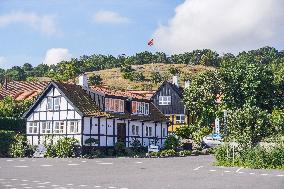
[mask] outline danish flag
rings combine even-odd
[[[153,46],[154,44],[154,39],[151,39],[148,43],[149,46]]]

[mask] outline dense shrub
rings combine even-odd
[[[67,137],[65,138],[60,138],[55,145],[56,156],[61,158],[65,158],[75,156],[75,147],[78,142],[79,141],[73,138],[69,138]]]
[[[169,150],[171,149],[176,150],[180,147],[180,145],[179,141],[177,137],[173,135],[168,135],[164,143],[164,149]]]
[[[259,169],[260,168],[265,168],[284,169],[284,147],[283,142],[282,144],[278,144],[273,146],[267,147],[265,147],[258,145],[254,147],[249,147],[245,148],[237,147],[233,150],[233,149],[230,145],[226,144],[220,146],[216,148],[214,154],[217,161],[217,165],[228,166],[239,166]]]
[[[179,156],[190,156],[192,153],[192,151],[188,150],[183,150],[178,152]]]
[[[13,157],[31,157],[33,154],[34,150],[32,146],[28,144],[27,139],[25,135],[17,134],[14,137],[14,139],[11,145],[10,152],[10,156]]]
[[[126,150],[124,142],[119,141],[115,144],[114,149],[117,156],[124,156],[125,154],[125,150]]]
[[[0,157],[9,157],[9,153],[11,145],[12,144],[14,140],[15,132],[11,131],[4,131],[0,130]]]
[[[160,152],[160,156],[163,157],[173,157],[177,155],[176,151],[172,149],[167,149],[169,150],[164,150]]]
[[[26,129],[26,124],[25,119],[19,118],[3,117],[1,117],[0,120],[0,130],[13,131],[18,132],[25,133]]]

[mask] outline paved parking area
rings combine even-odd
[[[241,168],[237,168],[219,167],[213,166],[213,156],[191,156],[193,157],[147,159],[133,158],[116,158],[94,159],[4,159],[0,159],[0,189],[26,189],[30,188],[63,189],[86,189],[93,188],[116,189],[155,189],[174,188],[178,189],[201,188],[259,188],[267,188],[271,189],[275,188],[284,189],[284,171],[280,170],[257,170]]]

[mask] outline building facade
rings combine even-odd
[[[30,108],[24,115],[27,121],[27,137],[30,144],[35,145],[42,144],[48,138],[55,142],[62,137],[71,137],[77,139],[81,146],[87,146],[110,147],[114,146],[117,141],[123,141],[126,147],[131,147],[133,140],[139,140],[144,147],[153,144],[162,147],[168,134],[168,125],[166,117],[158,110],[152,102],[146,99],[124,95],[119,95],[118,91],[113,93],[117,95],[114,95],[109,92],[102,91],[95,88],[88,88],[87,81],[85,74],[79,78],[79,85],[51,82]],[[86,142],[91,139],[98,141],[91,144]]]

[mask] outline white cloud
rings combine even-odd
[[[180,53],[197,49],[209,48],[221,52],[235,52],[252,49],[259,48],[266,45],[275,46],[283,44],[284,40],[284,1],[274,0],[189,0],[184,0],[186,1],[176,8],[174,17],[170,19],[167,25],[162,25],[157,28],[153,35],[155,39],[155,44],[158,49],[170,53]]]
[[[103,10],[101,11],[99,11],[94,14],[93,19],[95,22],[100,23],[116,24],[129,23],[130,21],[131,20],[127,17],[123,16],[116,12]]]
[[[23,12],[10,12],[12,13],[1,15],[0,16],[0,27],[4,27],[10,25],[10,24],[19,23],[26,24],[34,29],[39,31],[43,33],[44,34],[49,34],[47,35],[54,34],[57,32],[54,16],[46,15],[39,15],[35,13]]]
[[[60,62],[63,61],[67,61],[71,60],[72,55],[70,54],[68,49],[62,48],[52,48],[48,50],[47,50],[43,63],[49,65],[55,65]]]
[[[0,57],[0,65],[3,64],[5,64],[7,61],[5,57],[1,56]]]

